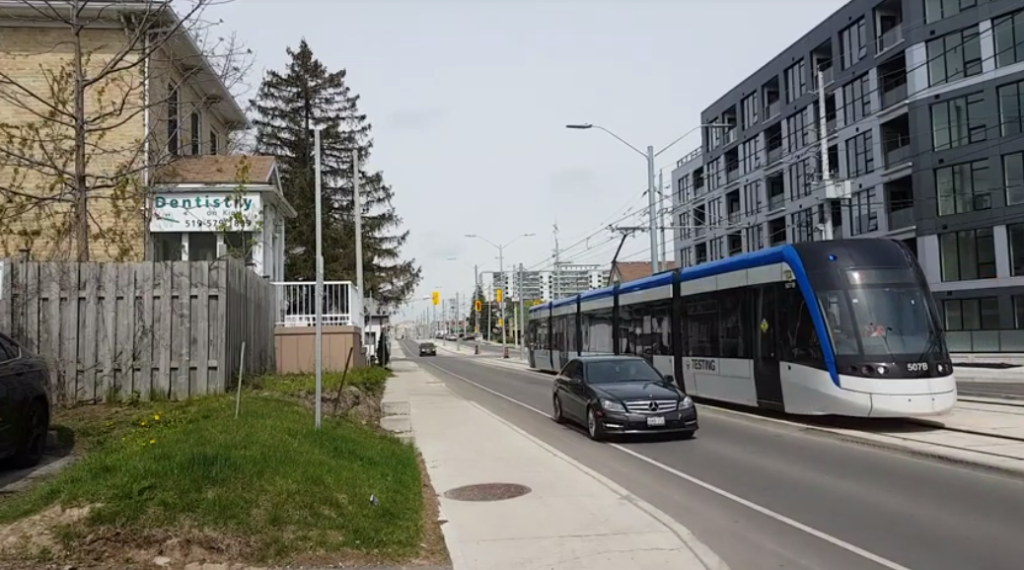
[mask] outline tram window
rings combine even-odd
[[[783,357],[791,362],[807,364],[815,364],[823,360],[820,342],[815,330],[808,306],[803,295],[799,290],[794,288],[786,290],[783,296],[783,311],[784,332],[782,336],[783,350]]]
[[[687,356],[706,357],[719,357],[719,313],[718,302],[707,295],[702,295],[686,304],[686,315],[684,322],[687,340]]]
[[[585,334],[584,351],[609,354],[614,352],[612,320],[612,308],[592,311],[586,314],[586,318],[588,322],[589,336]]]
[[[745,341],[746,337],[747,320],[743,319],[744,290],[735,289],[717,292],[720,324],[719,328],[721,356],[725,358],[745,358],[749,356]]]
[[[638,318],[636,307],[631,305],[619,306],[618,324],[618,328],[616,336],[620,354],[637,354],[637,328],[642,328],[642,320]]]
[[[650,306],[650,330],[644,329],[648,339],[647,343],[650,347],[651,353],[657,355],[672,355],[671,332],[671,302],[660,302]]]
[[[842,292],[831,291],[818,293],[819,301],[827,323],[831,337],[834,350],[837,355],[859,355],[858,332],[854,320],[848,309]]]

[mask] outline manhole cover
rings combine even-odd
[[[452,489],[444,493],[444,496],[450,499],[462,501],[497,501],[510,499],[522,496],[532,491],[530,488],[519,484],[503,483],[486,483],[482,484],[469,485]]]

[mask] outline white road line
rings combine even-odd
[[[708,483],[643,455],[619,444],[608,444],[610,447],[634,457],[666,472],[770,518],[822,540],[851,553],[871,561],[890,570],[910,570],[909,568],[875,554],[764,507]],[[540,415],[550,418],[550,414],[519,401],[511,397],[457,374],[444,369],[434,363],[429,363],[432,367],[473,386]]]

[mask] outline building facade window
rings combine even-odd
[[[681,203],[688,202],[693,196],[693,186],[692,177],[689,173],[680,178],[677,184],[677,200]]]
[[[801,242],[809,242],[814,241],[814,232],[815,226],[813,213],[811,208],[807,208],[792,215],[790,222],[793,228],[793,241],[798,243]]]
[[[1018,135],[1024,133],[1024,80],[1011,84],[1000,86],[998,90],[1000,113],[1001,132],[1002,136]]]
[[[845,125],[851,125],[863,118],[871,114],[869,78],[868,74],[864,74],[851,82],[843,86],[842,90],[843,98],[843,116]]]
[[[856,236],[878,230],[878,209],[881,205],[877,198],[877,194],[874,188],[860,191],[852,195],[851,200],[851,235]]]
[[[745,130],[750,128],[758,123],[758,98],[756,92],[742,99],[741,108],[742,129]]]
[[[998,305],[998,298],[994,297],[987,298],[954,300],[944,300],[945,330],[956,331],[995,330],[1000,329],[1000,313]]]
[[[762,181],[760,180],[747,184],[743,188],[743,197],[744,215],[749,216],[757,214],[762,210],[762,185]]]
[[[1024,224],[1013,224],[1007,226],[1011,272],[1012,276],[1024,276]]]
[[[987,137],[987,128],[985,119],[984,98],[983,93],[975,93],[931,105],[931,123],[933,143],[933,149],[937,151],[946,150],[969,144],[985,141]]]
[[[183,250],[182,233],[176,232],[172,233],[166,232],[155,232],[151,234],[153,246],[153,262],[183,261]]]
[[[689,267],[693,265],[692,260],[692,248],[688,247],[680,249],[680,262],[681,268],[685,268]]]
[[[805,60],[801,59],[800,61],[785,70],[784,75],[787,103],[792,103],[801,97],[807,92],[806,87],[806,67]]]
[[[202,122],[201,115],[198,110],[194,110],[191,114],[190,121],[190,139],[191,155],[196,156],[201,155],[201,144]]]
[[[851,67],[863,59],[867,55],[866,24],[864,17],[840,32],[840,52],[842,68],[844,70]]]
[[[808,157],[791,164],[787,170],[787,175],[790,192],[790,199],[795,200],[811,194],[816,177],[816,161],[814,157]]]
[[[211,129],[209,136],[209,155],[218,155],[220,151],[220,144],[219,135],[216,130]]]
[[[760,135],[753,138],[742,143],[741,148],[743,169],[744,174],[748,174],[761,167],[761,154]]]
[[[758,251],[764,247],[764,225],[759,223],[745,229],[747,242],[747,251]]]
[[[846,150],[847,176],[851,178],[864,175],[873,171],[874,167],[873,141],[872,132],[869,130],[861,134],[851,138],[846,141]]]
[[[940,234],[939,240],[941,263],[941,278],[943,282],[949,282],[996,278],[996,263],[993,230],[989,228],[978,229]]]
[[[970,8],[977,6],[979,0],[925,0],[926,23],[930,24],[955,15]]]
[[[807,130],[806,108],[785,119],[786,137],[786,152],[792,154],[809,144]]]
[[[930,86],[944,84],[977,75],[982,74],[982,59],[978,25],[966,29],[948,34],[940,38],[927,42],[927,54]]]
[[[189,234],[188,251],[188,261],[212,261],[218,259],[218,233],[210,232],[194,232]]]
[[[679,215],[679,224],[681,228],[680,232],[683,239],[689,239],[693,233],[692,230],[690,218],[690,212],[684,212]]]
[[[1004,186],[1006,190],[1006,199],[1007,205],[1015,205],[1024,203],[1024,152],[1004,156],[1003,160]]]
[[[167,127],[168,151],[170,155],[175,156],[179,155],[180,149],[180,145],[179,134],[180,130],[179,117],[180,105],[178,88],[171,83],[168,87],[167,114]]]
[[[1024,61],[1024,9],[992,20],[995,42],[995,48],[996,66],[1000,68]]]
[[[980,210],[986,210],[991,208],[991,188],[988,158],[970,163],[959,164],[941,168],[935,170],[935,176],[938,201],[938,215],[942,216],[965,213]]]

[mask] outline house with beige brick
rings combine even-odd
[[[233,134],[249,126],[244,112],[223,82],[223,77],[192,36],[184,32],[183,16],[162,8],[163,3],[132,0],[88,3],[73,22],[62,2],[0,2],[0,257],[26,252],[36,259],[81,258],[79,244],[87,242],[90,261],[206,259],[240,249],[261,274],[283,279],[283,218],[295,214],[284,198],[273,158],[236,155],[229,146]],[[226,208],[224,204],[248,206],[248,211]]]

